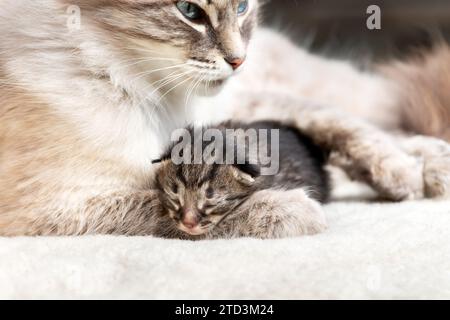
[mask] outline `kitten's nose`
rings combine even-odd
[[[189,229],[193,229],[197,226],[196,224],[186,223],[187,222],[183,223],[184,226]]]
[[[230,64],[233,69],[233,70],[237,70],[245,61],[245,58],[240,58],[232,57],[230,58],[225,58],[225,59],[229,65]]]
[[[184,209],[182,221],[182,224],[189,229],[193,229],[194,228],[199,224],[199,220],[197,215],[191,210],[187,209]]]

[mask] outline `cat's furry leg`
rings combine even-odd
[[[50,205],[46,208],[39,209],[25,208],[19,210],[25,212],[30,209],[29,217],[23,215],[5,214],[0,215],[1,236],[14,236],[19,235],[38,236],[78,235],[99,234],[132,235],[155,235],[161,232],[159,223],[160,219],[160,205],[156,191],[129,191],[113,193],[108,195],[89,198],[77,208],[52,208]]]
[[[253,93],[243,97],[241,101],[247,107],[235,108],[234,118],[245,120],[277,120],[291,123],[308,135],[322,147],[341,154],[352,162],[352,166],[360,172],[362,177],[378,191],[380,195],[392,200],[418,199],[424,197],[424,184],[422,172],[422,163],[415,158],[409,155],[396,145],[392,137],[373,126],[359,119],[344,114],[335,110],[285,95]]]
[[[320,204],[316,201],[310,198],[303,189],[297,189],[288,191],[276,190],[266,190],[257,192],[249,199],[230,217],[212,231],[207,238],[226,238],[249,237],[268,239],[293,237],[316,234],[326,230],[327,224],[323,210]]]
[[[110,234],[136,236],[155,235],[158,233],[159,225],[161,218],[161,207],[158,196],[157,191],[150,190],[146,191],[138,191],[123,193],[118,193],[102,197],[90,199],[82,210],[83,214],[91,221],[86,224],[82,230],[82,234]]]
[[[408,153],[422,159],[424,163],[424,172],[425,192],[427,197],[434,198],[450,198],[450,144],[445,141],[435,138],[424,136],[415,136],[411,137],[403,137],[399,138],[400,146]]]

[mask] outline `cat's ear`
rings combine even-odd
[[[247,163],[245,164],[240,164],[234,165],[235,170],[234,171],[235,177],[240,181],[246,184],[252,184],[256,181],[254,180],[261,175],[261,170],[259,166],[254,164]]]

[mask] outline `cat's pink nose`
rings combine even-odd
[[[183,222],[183,224],[186,228],[191,229],[193,229],[198,225],[193,223],[187,222]]]
[[[197,216],[193,211],[184,209],[184,213],[183,216],[182,223],[186,228],[191,229],[195,228],[199,224],[199,220]]]
[[[245,58],[226,58],[225,60],[230,64],[233,69],[233,70],[237,70],[245,61]]]

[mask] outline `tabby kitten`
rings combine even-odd
[[[239,165],[235,151],[233,164],[221,164],[220,160],[213,163],[205,160],[200,164],[184,163],[176,165],[173,160],[174,148],[177,144],[171,146],[163,158],[157,162],[163,162],[157,172],[156,187],[158,191],[163,214],[168,215],[179,230],[191,236],[199,236],[211,233],[216,226],[225,223],[228,217],[233,217],[244,202],[248,200],[250,196],[261,190],[287,190],[304,189],[312,199],[321,203],[325,202],[329,196],[330,185],[328,175],[324,168],[326,161],[326,154],[306,136],[293,127],[277,122],[258,122],[247,124],[235,122],[227,122],[215,127],[209,127],[204,129],[215,129],[221,132],[223,140],[216,139],[211,142],[201,141],[202,153],[212,147],[223,148],[221,155],[227,154],[225,148],[233,148],[236,152],[239,139],[226,140],[226,132],[230,129],[236,130],[241,129],[247,133],[249,129],[262,130],[279,130],[279,139],[267,139],[267,143],[259,143],[259,148],[272,149],[271,144],[278,143],[278,156],[271,159],[278,162],[278,173],[271,175],[261,175],[263,165],[259,159],[251,162],[247,151],[245,161]],[[192,126],[188,129],[191,140],[187,142],[193,161],[195,142],[202,138]]]

